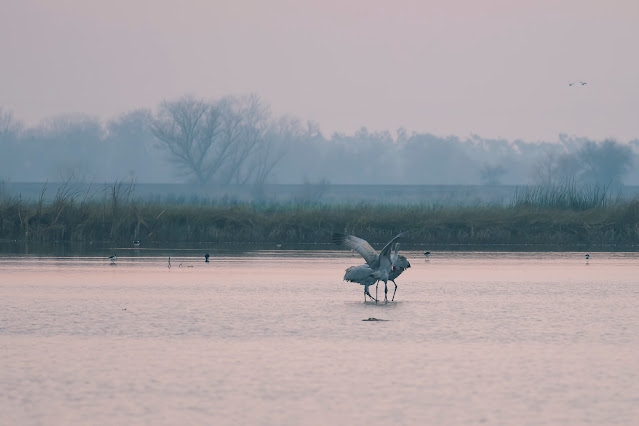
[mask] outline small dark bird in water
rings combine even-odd
[[[134,247],[138,247],[140,246],[140,242],[139,240],[135,240],[134,242],[133,240],[133,245]]]
[[[115,263],[116,259],[117,261],[117,257],[115,254],[109,257],[109,258],[111,262],[111,263]]]
[[[582,86],[588,84],[585,82],[580,81],[580,83]]]
[[[585,257],[586,260],[589,260],[590,258],[590,254],[586,254]]]
[[[210,257],[209,253],[206,253],[205,256],[205,262],[208,263],[209,261],[209,257]]]
[[[425,251],[427,252],[424,252],[425,257],[429,257],[431,253],[430,251]]]

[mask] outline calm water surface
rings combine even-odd
[[[341,281],[345,268],[363,261],[342,251],[260,251],[214,257],[211,263],[176,252],[169,271],[166,256],[140,250],[121,253],[113,266],[105,257],[50,257],[2,255],[0,265],[0,425],[84,424],[349,425],[428,424],[639,424],[639,255],[635,253],[595,253],[587,263],[582,253],[435,253],[427,260],[417,252],[405,252],[412,265],[397,281],[399,286],[395,302],[386,304],[364,303],[362,286]],[[364,322],[370,317],[388,320],[384,322]]]

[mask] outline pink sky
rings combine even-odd
[[[7,0],[0,16],[0,56],[3,62],[0,83],[0,105],[28,123],[63,113],[81,112],[107,119],[139,107],[155,108],[160,101],[190,93],[207,99],[255,92],[271,105],[274,114],[289,114],[317,122],[326,134],[336,131],[351,133],[364,125],[372,130],[393,130],[403,126],[409,130],[446,135],[556,140],[559,133],[603,139],[610,136],[623,141],[639,137],[639,60],[636,43],[639,38],[639,4],[636,0],[590,1],[479,1],[475,0],[397,1],[322,1],[262,0],[216,1],[192,0],[173,1]],[[568,87],[569,81],[584,80],[588,85]]]

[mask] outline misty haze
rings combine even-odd
[[[639,119],[638,1],[376,0],[180,0],[6,0],[0,10],[0,425],[320,425],[632,425],[639,420]]]
[[[153,110],[141,109],[126,113],[105,122],[93,117],[81,115],[64,115],[46,120],[32,127],[26,125],[10,111],[0,108],[0,176],[4,196],[22,194],[29,199],[38,194],[46,181],[50,183],[48,198],[55,193],[58,183],[92,184],[94,189],[123,180],[137,184],[137,195],[169,201],[171,195],[180,200],[210,201],[224,197],[247,201],[256,199],[291,200],[303,198],[315,201],[361,201],[387,203],[465,203],[509,201],[517,186],[548,184],[569,180],[579,185],[598,185],[628,196],[634,195],[639,176],[636,166],[639,138],[623,144],[610,139],[599,141],[560,135],[558,142],[491,140],[475,136],[465,138],[410,132],[402,128],[373,133],[363,127],[350,134],[324,135],[319,124],[272,114],[268,104],[255,94],[209,100],[187,96],[163,102]],[[143,184],[172,184],[165,187]],[[395,186],[385,191],[381,186]],[[358,189],[351,185],[366,185]]]

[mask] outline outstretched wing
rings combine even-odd
[[[333,243],[343,245],[348,248],[357,251],[366,261],[371,268],[376,269],[379,263],[379,255],[366,240],[350,235],[335,233],[332,236]]]
[[[380,259],[382,257],[388,257],[390,260],[390,253],[394,242],[399,239],[402,235],[401,233],[400,233],[387,243],[382,250],[379,255]]]

